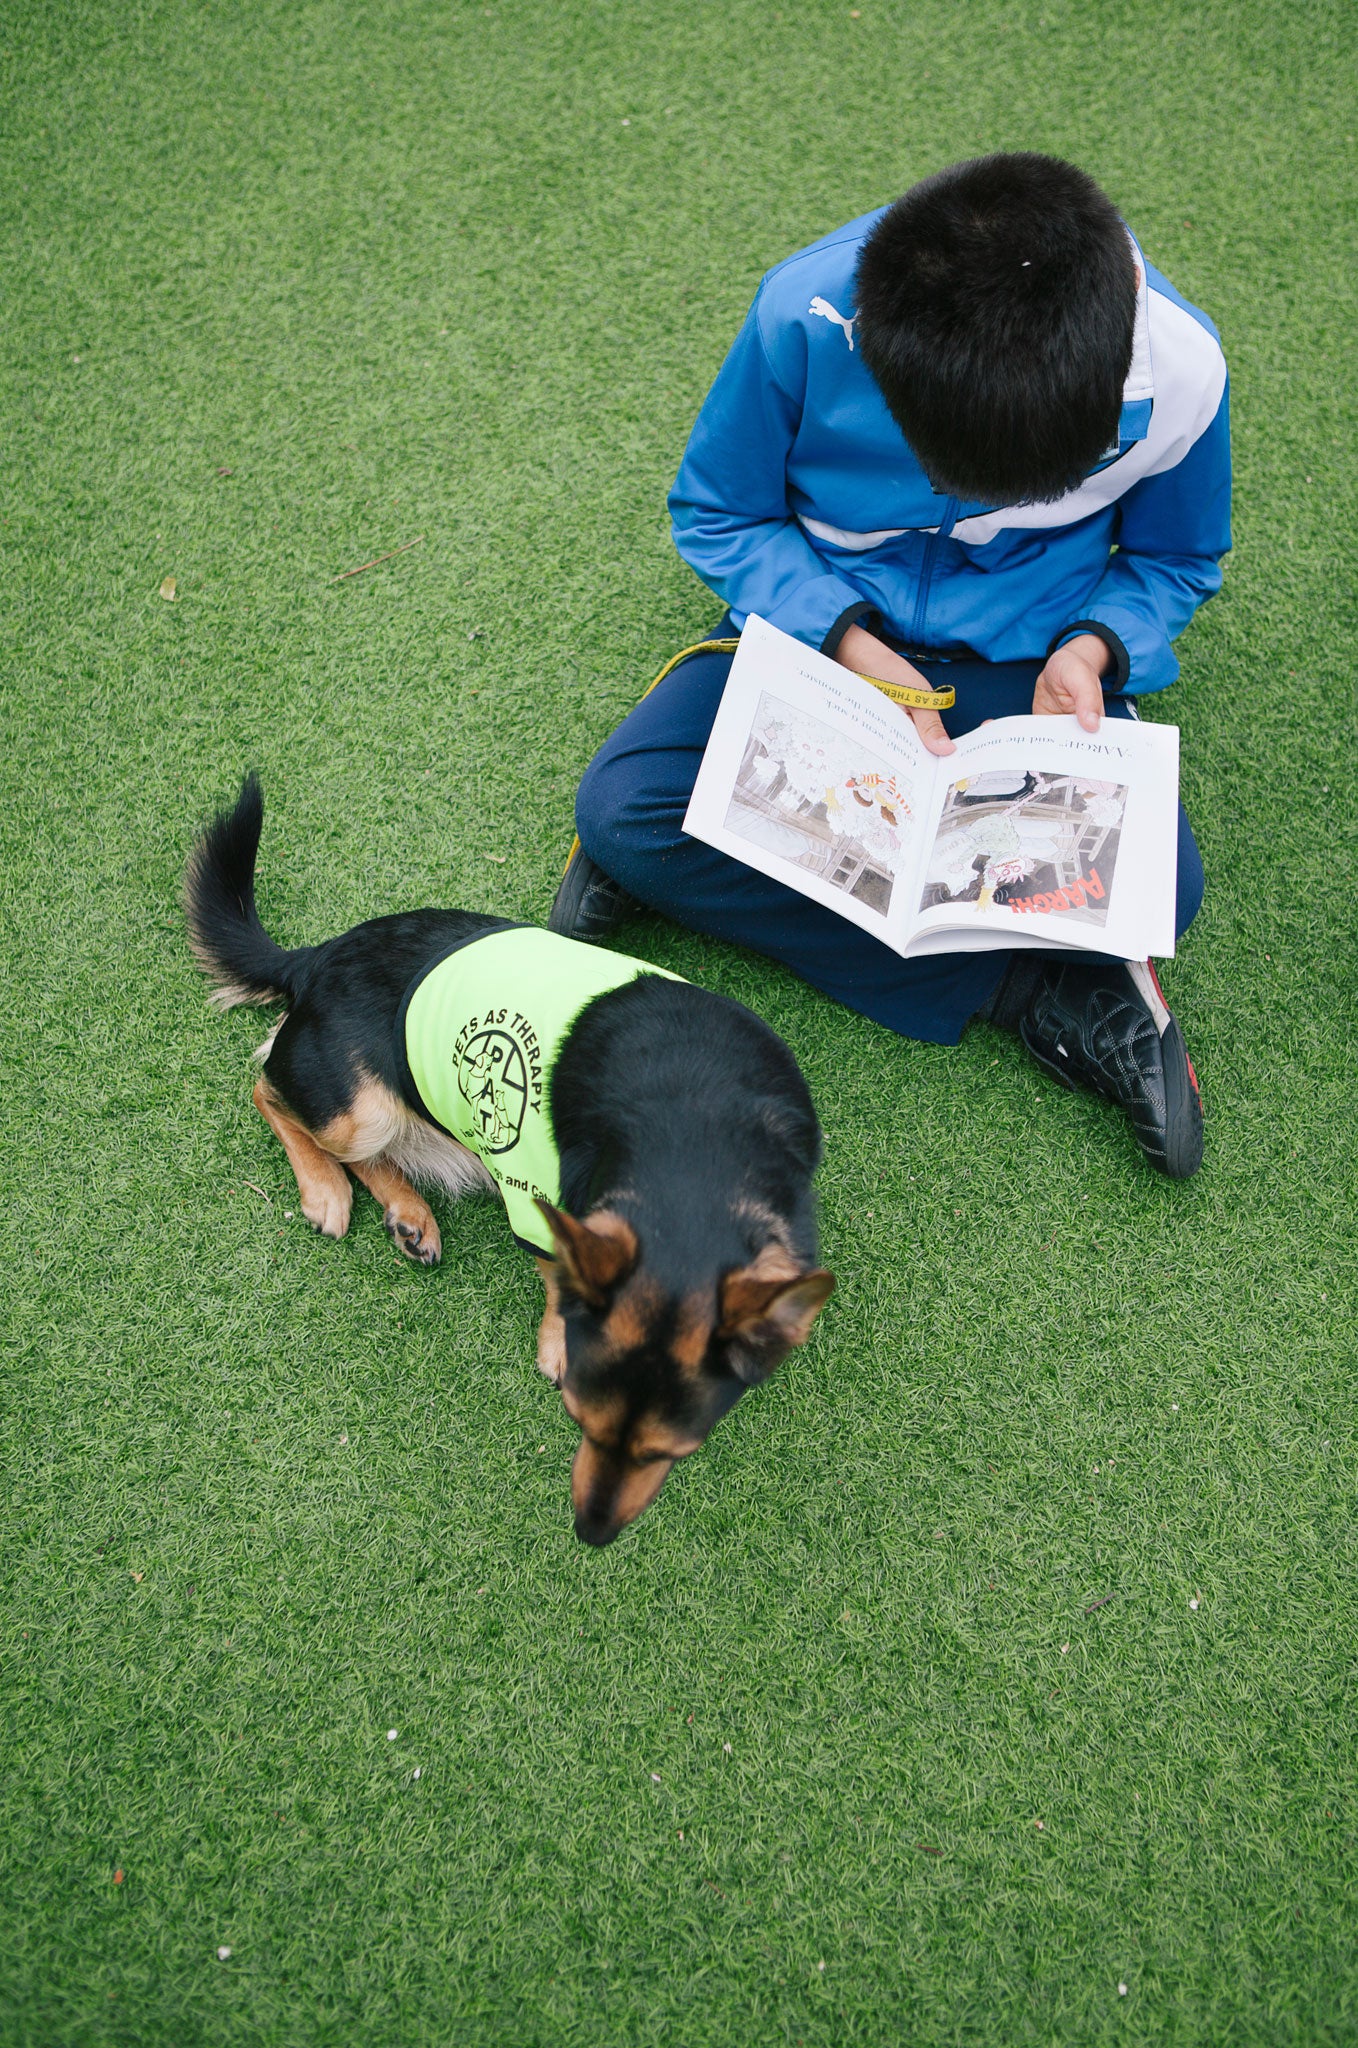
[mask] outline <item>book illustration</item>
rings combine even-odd
[[[811,873],[884,916],[889,911],[894,885],[907,866],[907,836],[913,813],[913,789],[907,777],[867,751],[858,736],[832,727],[768,691],[761,693],[735,777],[725,818],[726,829],[757,847]]]
[[[1015,914],[1060,913],[1073,922],[1101,927],[1106,923],[1129,785],[1072,774],[1047,774],[1030,771],[993,771],[950,784],[925,870],[921,912],[942,905],[974,904],[981,911],[1004,906]]]

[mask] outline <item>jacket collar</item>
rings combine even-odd
[[[1124,385],[1116,448],[1110,447],[1095,468],[1102,468],[1136,443],[1145,439],[1149,429],[1154,404],[1154,381],[1149,328],[1149,292],[1146,261],[1139,247],[1129,232],[1138,277],[1136,309],[1131,364]]]

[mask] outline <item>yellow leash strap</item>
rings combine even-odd
[[[937,691],[895,684],[852,670],[902,708],[943,710],[951,708],[955,702],[955,691],[951,686]],[[643,693],[644,699],[680,665],[691,657],[708,652],[735,653],[740,643],[736,637],[703,641],[681,650],[662,669]],[[574,837],[566,864],[568,869],[580,845],[579,839]]]
[[[858,671],[852,671],[902,708],[944,710],[954,707],[955,691],[950,685],[936,690],[895,684]],[[662,669],[643,695],[648,695],[677,667],[692,656],[709,652],[734,653],[739,645],[738,637],[705,641],[680,651]]]
[[[710,652],[734,653],[740,644],[737,637],[702,641],[682,650],[667,662],[643,693],[643,700],[682,663],[694,655]],[[567,870],[581,846],[578,836],[574,836],[565,866]]]
[[[955,705],[955,691],[951,686],[938,690],[933,690],[895,684],[857,671],[852,671],[899,706],[910,709],[947,710]]]
[[[691,657],[707,652],[734,653],[740,645],[737,637],[702,641],[680,651],[667,663],[643,693],[643,697],[648,695],[682,663]]]

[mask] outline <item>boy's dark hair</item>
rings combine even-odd
[[[1116,439],[1123,387],[1131,363],[1137,292],[1135,261],[1129,237],[1112,203],[1088,175],[1071,163],[1034,153],[1009,153],[962,162],[923,180],[889,208],[864,243],[857,274],[857,333],[862,354],[894,417],[937,490],[962,499],[996,504],[1054,500],[1073,488]]]

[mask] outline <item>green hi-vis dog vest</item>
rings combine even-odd
[[[531,927],[513,925],[460,943],[419,977],[406,992],[396,1026],[396,1049],[411,1105],[479,1158],[499,1185],[514,1235],[526,1249],[551,1257],[553,1240],[534,1198],[561,1203],[560,1162],[548,1115],[548,1085],[561,1046],[581,1011],[599,996],[649,973],[676,981],[682,978],[650,964]]]

